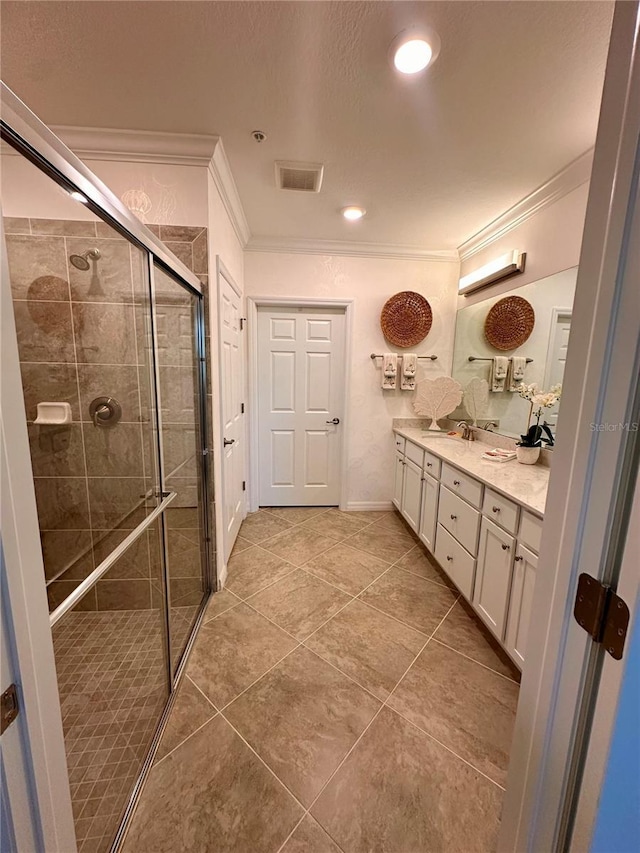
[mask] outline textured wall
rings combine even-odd
[[[350,504],[389,502],[392,494],[393,448],[391,428],[393,417],[411,417],[414,413],[411,405],[412,393],[404,391],[382,391],[380,366],[375,367],[369,356],[371,352],[399,351],[384,341],[379,322],[380,311],[388,297],[402,290],[415,290],[428,298],[433,312],[433,324],[427,338],[414,349],[419,353],[434,353],[439,356],[436,362],[420,362],[419,377],[432,377],[449,373],[452,361],[458,270],[458,263],[250,252],[245,256],[245,295],[250,296],[286,296],[354,299],[352,353],[349,371],[351,380],[350,421],[348,444],[348,499]]]

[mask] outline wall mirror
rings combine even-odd
[[[463,308],[457,312],[452,376],[466,389],[474,378],[485,379],[489,384],[488,395],[474,414],[464,402],[450,417],[468,420],[483,428],[487,426],[497,433],[517,439],[527,428],[531,404],[505,384],[505,390],[495,392],[491,391],[491,378],[492,362],[495,356],[522,357],[527,359],[523,381],[527,384],[537,383],[540,388],[546,390],[558,383],[562,383],[569,335],[577,272],[577,266],[540,280]],[[510,295],[516,295],[528,300],[535,312],[534,328],[525,343],[513,350],[502,352],[490,345],[485,336],[485,320],[490,309],[499,301]],[[544,417],[554,435],[559,406],[544,410]]]

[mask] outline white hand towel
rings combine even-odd
[[[404,353],[402,359],[401,390],[414,390],[416,386],[417,358],[417,355],[413,353]]]
[[[383,357],[383,365],[382,388],[385,389],[396,389],[397,369],[397,355],[394,353],[385,353]]]
[[[508,385],[508,390],[511,392],[517,392],[524,378],[526,366],[526,358],[524,357],[513,356],[510,360],[510,371]]]
[[[493,359],[492,365],[491,386],[491,391],[497,393],[504,391],[508,371],[509,359],[503,356],[498,356]]]

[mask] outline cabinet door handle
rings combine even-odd
[[[516,555],[514,558],[514,561],[522,561],[524,557]]]
[[[433,467],[433,463],[427,462],[426,465],[426,467],[430,468]]]
[[[455,520],[457,519],[457,515],[451,514],[450,517],[451,520]]]
[[[502,508],[495,506],[492,507],[492,512],[497,513],[498,513],[502,510],[500,509]]]
[[[447,554],[447,558],[446,556],[447,561],[453,561],[453,557],[452,557],[448,555]]]
[[[502,544],[502,550],[508,551],[509,549],[510,551],[510,546],[506,544]]]
[[[458,480],[453,480],[453,485],[458,486],[460,485],[460,481]]]

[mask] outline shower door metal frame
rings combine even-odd
[[[175,674],[171,664],[167,537],[164,510],[154,515],[161,523],[165,601],[165,618],[166,636],[165,651],[169,694],[147,754],[125,810],[123,819],[114,840],[112,850],[116,850],[121,843],[140,791],[150,767],[175,698],[176,688],[182,676],[187,657],[205,613],[208,598],[217,585],[212,542],[209,459],[212,454],[207,446],[208,436],[206,350],[203,291],[199,279],[142,223],[135,217],[100,179],[96,176],[27,107],[4,82],[0,81],[0,136],[18,155],[22,155],[69,192],[80,193],[89,209],[146,253],[148,266],[149,310],[152,339],[152,363],[148,366],[153,375],[155,414],[157,476],[159,505],[164,503],[164,485],[155,310],[154,265],[159,266],[180,285],[197,298],[195,314],[194,343],[198,366],[196,381],[199,398],[198,410],[195,414],[200,434],[200,447],[198,456],[202,562],[205,588],[201,605]],[[47,737],[41,737],[47,726],[36,711],[34,724],[45,763],[39,770],[43,773],[48,761]],[[17,648],[17,657],[29,666],[37,668],[32,646]],[[50,678],[50,672],[41,670],[36,675],[36,681],[45,684]],[[59,735],[57,728],[49,734]],[[55,750],[50,759],[56,761]],[[28,609],[28,600],[22,603]]]

